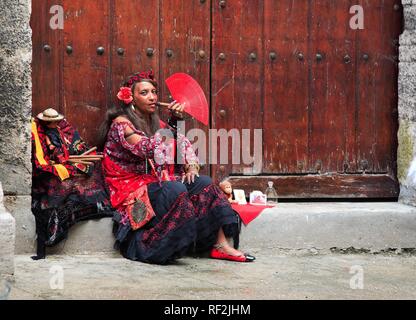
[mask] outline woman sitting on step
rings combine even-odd
[[[154,79],[152,71],[136,73],[127,79],[117,96],[121,104],[109,112],[106,121],[102,127],[102,139],[104,146],[103,172],[110,191],[112,205],[120,213],[115,216],[114,232],[116,239],[116,246],[125,258],[149,263],[166,264],[191,252],[210,252],[211,258],[243,262],[250,262],[254,260],[253,256],[244,253],[231,246],[227,241],[228,237],[234,237],[239,233],[238,221],[239,217],[232,209],[228,200],[219,187],[213,184],[208,176],[199,175],[200,165],[189,140],[175,131],[176,123],[182,116],[184,106],[173,101],[169,106],[171,114],[168,122],[172,139],[167,143],[163,142],[160,130],[160,122],[157,110],[157,84]],[[174,158],[168,151],[170,143],[176,143],[180,151],[177,157],[182,159],[183,165],[166,160]]]
[[[63,116],[54,109],[50,108],[37,115],[36,119],[32,119],[32,165],[33,169],[32,190],[32,212],[35,216],[37,239],[37,254],[31,258],[35,260],[46,258],[46,246],[51,246],[56,244],[67,237],[68,229],[78,221],[94,218],[111,217],[114,212],[109,200],[109,195],[106,189],[102,176],[101,166],[99,161],[102,156],[98,155],[93,151],[82,157],[77,156],[71,159],[74,155],[80,155],[89,151],[87,144],[82,140],[78,132],[68,122]]]

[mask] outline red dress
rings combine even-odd
[[[135,129],[131,122],[125,122],[114,122],[110,128],[104,150],[103,170],[110,193],[111,204],[117,209],[119,214],[115,216],[115,227],[116,245],[126,258],[146,262],[163,264],[182,256],[192,248],[200,250],[207,250],[215,243],[218,230],[222,227],[229,236],[234,236],[238,229],[238,218],[223,193],[217,186],[213,185],[209,177],[201,176],[194,184],[186,185],[180,182],[180,175],[175,175],[170,172],[168,179],[163,179],[163,172],[169,171],[172,164],[169,160],[173,159],[169,150],[171,144],[164,144],[160,134],[149,137],[143,132]],[[179,153],[185,163],[193,163],[198,161],[191,144],[183,135],[178,134],[177,141]],[[142,137],[140,141],[133,145],[127,142],[124,136],[125,128],[129,127]]]

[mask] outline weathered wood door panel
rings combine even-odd
[[[398,57],[398,36],[401,32],[402,18],[400,11],[393,8],[400,2],[392,0],[379,3],[360,1],[366,13],[366,19],[367,23],[364,30],[357,34],[358,59],[357,76],[358,86],[357,101],[358,115],[357,138],[357,160],[360,171],[375,172],[395,172],[396,163],[397,131],[397,105],[398,95],[397,91]]]
[[[399,0],[336,0],[282,1],[268,0],[187,1],[183,0],[95,0],[53,1],[45,0],[32,2],[33,54],[33,115],[48,106],[55,106],[75,124],[89,143],[95,144],[98,126],[103,119],[107,108],[116,103],[115,94],[126,75],[141,69],[154,69],[160,85],[160,99],[168,102],[169,94],[163,80],[175,72],[187,72],[201,84],[211,106],[211,129],[221,129],[230,136],[227,143],[219,138],[211,142],[208,154],[202,153],[203,159],[212,163],[203,173],[211,173],[216,180],[232,175],[237,187],[249,190],[265,188],[268,180],[274,180],[282,197],[394,197],[399,193],[396,176],[398,39],[401,30],[402,14]],[[254,129],[262,129],[262,161],[258,167],[244,161],[243,155],[253,156]],[[64,30],[52,30],[49,26],[51,15],[48,11],[52,5],[62,5],[65,13]],[[365,29],[353,30],[349,25],[351,17],[350,7],[358,4],[364,8]],[[202,128],[208,138],[208,128],[189,118],[185,129]],[[244,140],[243,128],[250,131],[250,140]],[[220,157],[221,146],[227,151]],[[167,115],[161,110],[162,120]]]
[[[308,102],[309,92],[308,81],[309,77],[307,56],[308,52],[308,26],[307,22],[308,16],[308,1],[294,1],[288,0],[280,1],[266,0],[264,4],[265,19],[264,38],[264,89],[263,142],[263,173],[268,174],[299,174],[308,172],[308,121],[309,117],[308,110]],[[305,23],[294,23],[301,20]]]
[[[147,0],[118,0],[111,2],[113,14],[111,16],[111,50],[111,78],[112,90],[109,97],[111,103],[118,104],[116,95],[126,76],[141,70],[154,70],[156,78],[160,79],[159,70],[159,35],[160,31],[159,16],[159,5]]]
[[[176,72],[186,72],[193,76],[201,85],[208,99],[210,95],[210,41],[211,35],[210,2],[195,2],[171,0],[147,1],[143,0],[67,1],[35,1],[33,5],[32,24],[34,32],[33,40],[35,44],[33,81],[39,90],[34,91],[33,114],[44,109],[46,105],[54,106],[66,115],[70,121],[77,125],[85,139],[93,145],[96,141],[97,129],[104,117],[106,109],[110,106],[118,103],[115,97],[117,91],[126,76],[139,70],[154,69],[157,79],[163,79]],[[62,5],[65,13],[64,29],[53,30],[48,26],[52,16],[48,11],[54,3]],[[161,100],[168,101],[169,96],[164,81],[159,81]],[[200,127],[208,134],[208,129],[191,119],[186,124],[188,128]],[[48,44],[54,49],[47,53],[43,52],[43,44]],[[54,85],[43,86],[39,83],[54,79]],[[172,54],[168,55],[169,49]]]
[[[225,7],[218,6],[216,1],[213,2],[213,31],[212,54],[213,58],[212,69],[212,127],[216,129],[225,129],[234,137],[230,139],[228,157],[220,150],[226,141],[217,140],[218,152],[212,152],[212,163],[219,163],[218,170],[218,175],[223,176],[229,173],[242,174],[261,174],[261,168],[255,173],[252,167],[244,164],[243,153],[250,154],[253,147],[253,135],[244,143],[242,139],[241,129],[253,129],[262,127],[263,117],[262,88],[261,84],[263,76],[263,63],[264,55],[262,38],[264,1],[258,0],[254,1],[227,1]],[[212,145],[211,151],[215,149]]]
[[[81,136],[88,141],[95,141],[96,133],[105,113],[109,93],[111,92],[109,50],[110,52],[110,1],[93,0],[95,1],[73,0],[64,2],[65,21],[63,43],[65,50],[63,61],[63,96],[62,111],[70,122],[76,124],[80,131]],[[68,51],[68,47],[72,47],[72,52]]]
[[[47,107],[52,106],[59,108],[61,104],[61,76],[60,67],[62,63],[62,55],[61,44],[62,31],[51,32],[49,10],[54,5],[60,5],[62,1],[48,0],[43,1],[32,1],[32,14],[30,23],[32,30],[33,51],[32,56],[32,89],[33,93],[32,98],[32,112],[34,116]]]
[[[400,3],[394,0],[353,2],[348,0],[332,1],[325,0],[307,1],[263,1],[255,4],[257,9],[263,9],[264,29],[245,23],[246,28],[239,30],[235,21],[225,28],[220,23],[228,17],[240,17],[241,1],[227,1],[223,8],[213,8],[213,49],[218,51],[223,43],[230,52],[237,51],[240,56],[249,55],[250,51],[239,45],[239,41],[258,29],[264,58],[255,62],[264,65],[263,81],[259,81],[255,92],[260,92],[262,104],[252,100],[253,111],[248,115],[244,106],[237,102],[236,96],[251,99],[253,93],[247,89],[242,81],[236,81],[234,86],[223,87],[233,69],[240,70],[245,66],[234,61],[228,62],[229,68],[220,68],[220,64],[213,64],[213,88],[222,88],[221,98],[213,101],[213,125],[229,128],[263,128],[263,171],[255,177],[243,176],[237,165],[214,166],[213,171],[217,178],[231,175],[235,184],[249,190],[266,188],[268,179],[275,181],[280,195],[288,197],[393,197],[398,195],[398,186],[395,174],[395,151],[397,147],[397,46],[401,25]],[[350,7],[358,4],[364,6],[365,30],[355,30],[350,27]],[[237,120],[221,119],[223,106],[232,111]],[[242,119],[249,116],[253,124],[244,127]],[[228,39],[223,30],[230,30],[236,37]],[[257,12],[244,2],[253,17],[257,16]],[[260,125],[256,116],[262,113],[264,117]],[[260,17],[255,23],[263,23]]]
[[[309,145],[309,172],[319,173],[324,172],[343,173],[350,167],[355,168],[354,135],[355,108],[353,71],[355,62],[355,42],[351,40],[356,31],[349,28],[349,10],[352,1],[347,0],[329,1],[323,0],[311,1],[310,10],[309,50],[310,76]]]
[[[186,73],[192,76],[200,85],[204,91],[209,104],[210,102],[210,49],[211,31],[210,8],[209,1],[165,0],[160,0],[160,34],[159,53],[160,63],[159,67],[160,73],[159,79],[166,79],[171,75],[178,72]],[[193,128],[203,130],[207,138],[208,134],[208,127],[192,119],[185,119],[185,128],[186,132]],[[160,100],[164,101],[171,101],[170,95],[164,81],[159,81],[161,88]],[[206,148],[201,148],[197,151],[203,163],[208,163]],[[205,174],[209,174],[209,166],[204,166],[201,173]],[[190,137],[192,142],[202,138],[195,134],[195,138]],[[167,115],[162,108],[162,119],[167,119]]]

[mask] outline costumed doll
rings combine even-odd
[[[71,159],[70,156],[78,156],[91,150],[81,138],[78,132],[68,123],[68,121],[54,109],[50,108],[39,114],[32,121],[32,212],[35,216],[37,239],[37,254],[31,258],[36,260],[45,258],[46,247],[54,245],[66,238],[70,227],[79,221],[93,218],[112,217],[114,212],[109,199],[109,195],[105,187],[101,171],[101,164],[77,159]],[[89,153],[88,159],[98,160],[100,156],[94,151]]]

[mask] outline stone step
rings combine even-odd
[[[95,220],[82,221],[71,228],[68,238],[64,240],[57,245],[51,248],[48,248],[48,252],[55,254],[87,254],[99,252],[104,253],[113,252],[114,238],[112,231],[113,222],[111,218],[101,218],[103,219]]]
[[[257,248],[273,248],[287,250],[305,250],[319,251],[332,250],[344,252],[352,249],[374,252],[388,251],[390,249],[416,249],[416,207],[390,202],[379,202],[367,203],[347,202],[339,203],[327,202],[325,203],[279,203],[277,208],[266,210],[246,228],[243,229],[241,240],[242,247]]]
[[[277,207],[272,209],[267,209],[257,218],[247,226],[243,226],[241,236],[241,248],[260,250],[264,248],[270,248],[286,250],[338,250],[342,251],[351,248],[373,252],[399,248],[407,249],[416,247],[416,208],[402,204],[389,202],[385,203],[338,203],[327,202],[323,203],[279,203]],[[112,221],[109,217],[103,219],[80,222],[70,230],[69,238],[50,251],[51,253],[74,254],[85,254],[97,252],[112,252],[114,240],[112,233]],[[16,216],[17,233],[16,240],[16,254],[33,253],[35,249],[34,219],[26,215],[24,218]],[[25,229],[21,228],[24,222]]]

